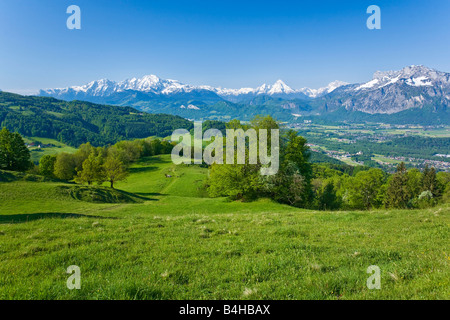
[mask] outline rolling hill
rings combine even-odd
[[[197,166],[174,166],[168,156],[146,158],[134,165],[128,181],[118,184],[118,190],[101,187],[79,186],[67,183],[22,181],[0,182],[0,233],[2,262],[0,266],[0,299],[331,299],[448,299],[448,253],[443,251],[448,242],[449,207],[445,206],[421,210],[325,211],[304,210],[278,204],[268,199],[247,203],[204,197],[201,187],[208,170]],[[382,271],[382,290],[367,290],[367,267],[375,263]],[[82,290],[68,290],[66,268],[71,265],[80,266],[82,278]],[[174,178],[166,178],[164,174],[170,172]]]
[[[144,138],[157,135],[163,137],[170,135],[175,129],[184,128],[189,129],[193,127],[191,122],[178,116],[163,114],[152,114],[144,113],[130,107],[121,107],[95,104],[88,102],[76,101],[68,102],[46,97],[24,96],[0,91],[0,127],[4,127],[28,137],[38,137],[55,139],[75,148],[88,141],[95,145],[107,145],[123,140],[129,140],[137,138]]]

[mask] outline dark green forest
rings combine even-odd
[[[193,126],[191,122],[178,116],[163,114],[153,114],[143,113],[132,108],[103,105],[79,101],[66,102],[52,98],[31,96],[23,96],[4,92],[0,92],[0,127],[5,127],[24,136],[52,138],[71,146],[76,147],[88,141],[95,146],[102,146],[115,143],[122,140],[129,140],[157,135],[163,137],[170,135],[175,129],[184,128],[190,130]]]

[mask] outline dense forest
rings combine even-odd
[[[115,143],[122,140],[129,140],[139,138],[144,138],[157,135],[163,137],[170,135],[175,129],[184,128],[190,130],[193,126],[191,122],[181,117],[163,114],[150,114],[141,112],[129,107],[121,107],[95,104],[87,102],[76,101],[68,102],[45,97],[23,96],[4,92],[0,92],[0,127],[5,127],[24,136],[52,138],[71,146],[76,147],[88,141],[95,146],[102,146]]]

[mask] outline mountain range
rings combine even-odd
[[[271,114],[284,121],[297,121],[301,117],[319,117],[340,120],[356,120],[416,123],[426,122],[447,124],[449,119],[450,93],[450,73],[442,72],[423,66],[409,66],[397,71],[375,72],[372,79],[363,83],[350,84],[342,81],[334,81],[324,88],[314,89],[307,88],[293,89],[279,79],[272,85],[264,84],[256,88],[225,89],[208,86],[196,86],[182,83],[176,80],[164,79],[151,75],[117,82],[105,79],[93,81],[83,86],[74,86],[66,88],[40,90],[39,95],[66,100],[83,100],[91,102],[124,106],[132,106],[140,110],[152,113],[160,112],[178,115],[194,119],[216,119],[239,118],[244,120],[258,114]]]
[[[194,86],[182,83],[176,80],[168,79],[162,79],[155,75],[148,75],[141,78],[135,78],[129,79],[119,82],[112,81],[107,79],[96,80],[82,86],[74,86],[66,88],[40,90],[40,95],[45,96],[50,96],[67,100],[70,99],[101,97],[106,97],[125,92],[131,92],[131,91],[164,96],[172,96],[182,94],[197,93],[203,91],[216,94],[223,99],[233,101],[240,101],[261,95],[266,95],[274,97],[282,97],[287,99],[300,98],[306,99],[311,98],[315,98],[331,92],[341,86],[349,84],[341,81],[334,81],[324,88],[316,89],[304,88],[297,90],[292,89],[281,80],[276,81],[273,85],[263,84],[256,88],[243,88],[237,89],[217,88],[209,86]]]

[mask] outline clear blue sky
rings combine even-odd
[[[103,78],[117,80],[149,74],[197,85],[204,84],[233,88],[247,86],[252,87],[282,79],[293,88],[322,86],[334,80],[360,82],[370,80],[375,70],[395,70],[407,65],[423,65],[450,72],[450,0],[386,1],[375,0],[339,1],[246,1],[222,0],[196,1],[161,0],[155,1],[73,0],[0,0],[0,89],[21,92],[43,88],[61,87],[84,84],[92,80]],[[82,13],[82,30],[68,30],[66,26],[66,8],[73,3],[80,6]],[[368,30],[366,8],[372,4],[380,5],[382,14],[382,30]]]

